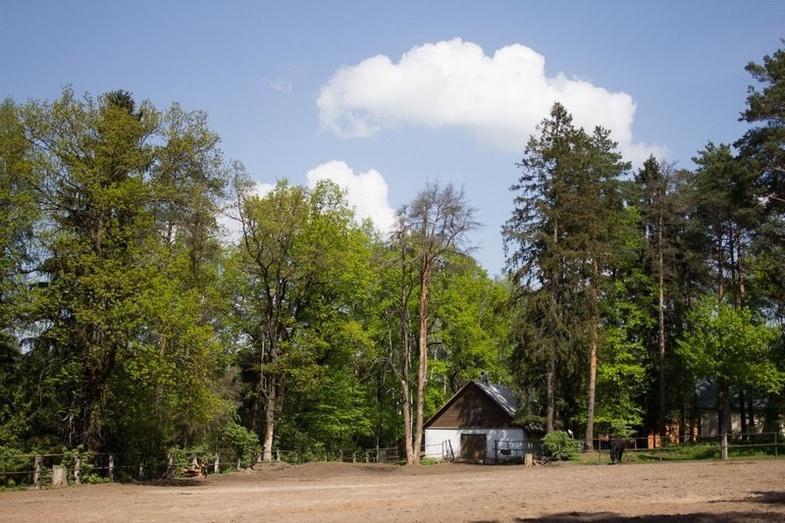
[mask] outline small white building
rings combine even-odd
[[[541,438],[545,431],[540,427],[515,425],[517,399],[507,387],[491,384],[484,379],[479,382],[471,381],[463,387],[435,414],[425,424],[425,456],[438,459],[485,463],[522,462],[525,454],[541,455]]]

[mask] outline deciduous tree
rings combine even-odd
[[[688,316],[691,328],[678,343],[678,350],[697,377],[717,379],[721,409],[721,434],[726,435],[730,432],[730,413],[731,387],[762,387],[771,392],[780,392],[785,382],[785,374],[778,367],[773,357],[774,342],[780,337],[777,329],[767,325],[761,318],[757,317],[746,307],[738,308],[719,301],[717,295],[707,295],[693,309]],[[723,459],[727,459],[727,446],[723,445]]]
[[[425,398],[425,385],[428,372],[428,345],[430,294],[431,280],[439,262],[443,261],[448,253],[458,251],[464,248],[468,233],[479,225],[474,217],[475,211],[469,204],[462,189],[458,190],[451,183],[441,187],[438,183],[427,183],[425,187],[408,206],[399,211],[402,216],[399,238],[404,242],[409,242],[411,259],[419,278],[418,335],[418,365],[413,439],[406,441],[407,464],[417,463],[423,439],[423,422]],[[403,258],[404,263],[409,263],[409,259]]]

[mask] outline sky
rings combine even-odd
[[[262,189],[282,180],[309,186],[326,177],[344,187],[359,216],[372,218],[381,231],[391,226],[395,210],[408,203],[429,183],[461,187],[481,226],[468,240],[473,255],[492,277],[502,274],[505,261],[500,228],[512,213],[513,194],[508,190],[521,174],[517,167],[529,138],[557,100],[574,116],[574,123],[589,130],[602,124],[635,170],[651,154],[680,168],[693,168],[691,159],[709,143],[733,143],[749,127],[738,119],[753,80],[743,67],[785,46],[785,2],[774,0],[747,2],[724,0],[596,0],[592,1],[460,0],[321,0],[255,1],[225,0],[2,0],[0,14],[0,96],[18,101],[58,99],[64,85],[93,96],[121,88],[163,110],[176,102],[189,111],[205,111],[210,129],[219,134],[225,159],[240,161]]]

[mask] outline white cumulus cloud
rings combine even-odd
[[[309,187],[313,188],[318,181],[326,179],[334,182],[347,192],[347,199],[350,205],[354,208],[359,219],[371,218],[377,229],[386,234],[392,230],[395,220],[395,212],[390,206],[388,200],[388,185],[380,173],[374,169],[356,174],[353,169],[343,161],[333,160],[322,164],[308,171],[306,176]]]
[[[664,152],[663,148],[635,141],[632,130],[636,106],[631,96],[623,92],[615,92],[560,73],[550,77],[546,75],[544,57],[528,47],[518,44],[502,47],[489,57],[479,45],[457,39],[415,46],[396,62],[383,55],[371,57],[353,66],[341,67],[322,87],[317,101],[322,129],[343,137],[368,137],[383,129],[405,124],[432,127],[451,126],[465,129],[483,144],[499,149],[520,152],[538,123],[545,119],[554,102],[560,101],[573,116],[575,124],[591,132],[597,124],[612,131],[611,136],[629,160],[642,160],[650,153],[658,155]]]

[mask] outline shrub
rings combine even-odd
[[[0,488],[4,487],[15,488],[19,484],[29,480],[33,473],[29,473],[33,468],[33,457],[13,448],[0,446],[0,478]]]
[[[233,421],[229,421],[226,426],[222,429],[221,436],[221,441],[232,449],[235,453],[235,459],[239,459],[242,466],[247,467],[253,464],[261,449],[258,437],[254,432],[250,431]]]
[[[547,455],[559,460],[568,460],[577,456],[580,452],[580,442],[571,438],[567,432],[563,431],[553,431],[542,438],[543,448]]]

